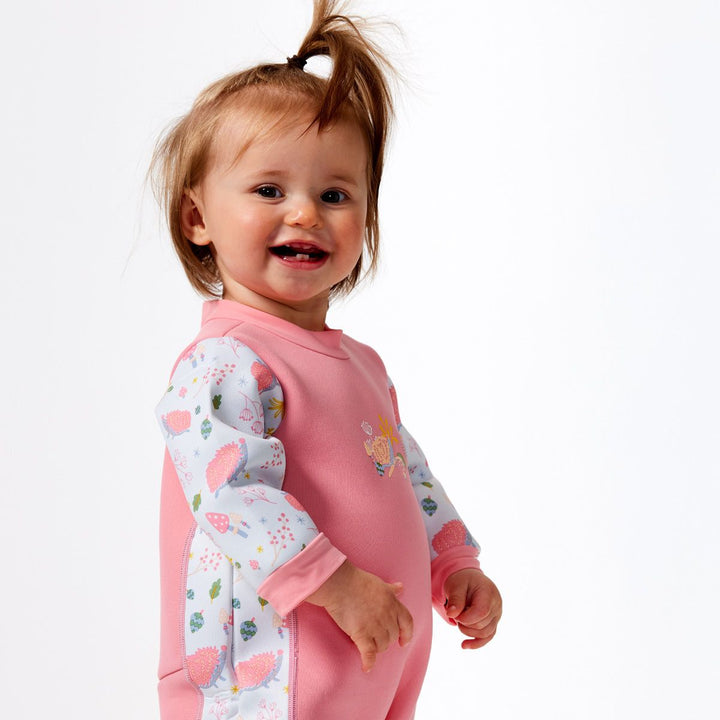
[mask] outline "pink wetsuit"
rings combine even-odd
[[[430,651],[432,602],[442,609],[444,581],[452,571],[477,565],[477,548],[410,435],[400,424],[394,390],[377,353],[336,330],[310,332],[281,319],[231,301],[205,302],[201,333],[181,355],[157,414],[167,440],[161,507],[162,628],[159,695],[163,720],[409,720],[413,715]],[[396,644],[380,656],[370,674],[362,673],[358,650],[323,609],[304,602],[347,558],[359,567],[405,587],[401,598],[414,618],[414,639],[403,649]]]

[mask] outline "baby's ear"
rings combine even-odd
[[[184,190],[181,202],[180,213],[181,225],[183,233],[192,243],[201,246],[208,245],[211,241],[204,221],[202,204],[196,193],[192,190]]]

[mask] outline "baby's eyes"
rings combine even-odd
[[[333,189],[325,191],[321,196],[321,200],[326,203],[332,204],[336,204],[341,202],[347,199],[347,195],[342,191]]]
[[[282,197],[282,193],[277,187],[268,185],[258,187],[255,191],[258,195],[264,198],[273,199],[277,199]]]
[[[273,185],[263,185],[256,188],[253,192],[263,198],[270,199],[280,199],[284,197],[283,191],[279,188]],[[347,195],[342,191],[335,189],[331,189],[323,192],[320,196],[322,202],[330,204],[336,204],[341,203],[347,200]]]

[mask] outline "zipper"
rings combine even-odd
[[[296,610],[293,610],[288,617],[289,647],[289,663],[288,681],[289,685],[288,692],[288,720],[296,720],[297,716],[297,674],[298,652],[297,628],[298,627]]]

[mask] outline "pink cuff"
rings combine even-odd
[[[273,572],[258,588],[258,594],[267,601],[280,616],[285,617],[310,595],[318,589],[340,566],[346,560],[346,556],[333,546],[326,536],[320,533],[304,550]]]
[[[434,607],[441,616],[447,622],[454,625],[456,624],[454,620],[447,618],[445,611],[445,605],[446,597],[444,587],[446,580],[451,574],[460,570],[470,568],[481,569],[477,558],[479,551],[475,547],[467,545],[460,545],[445,551],[431,562],[432,599]]]

